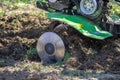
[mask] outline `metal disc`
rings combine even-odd
[[[61,61],[63,59],[65,51],[65,47],[63,41],[62,40],[56,33],[52,32],[45,32],[45,33],[41,35],[37,43],[37,48],[36,46],[38,54],[41,59],[44,63],[54,63],[58,61]]]

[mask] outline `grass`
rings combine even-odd
[[[70,53],[66,52],[64,57],[63,60],[63,61],[58,62],[54,65],[58,68],[60,68],[70,57],[71,56]]]
[[[5,60],[0,58],[0,67],[4,66],[5,61],[3,61]]]
[[[27,52],[27,54],[35,55],[37,52],[35,47],[34,49],[31,45],[29,49]]]
[[[0,16],[1,18],[4,14],[5,16],[5,11],[4,10],[0,8]]]
[[[112,5],[112,9],[110,11],[114,14],[120,15],[120,6],[114,2],[111,2],[108,4]]]
[[[31,45],[30,47],[27,51],[27,53],[25,57],[25,59],[36,60],[38,60],[39,56],[38,56],[36,48],[33,48]]]
[[[0,2],[5,2],[18,3],[22,3],[20,2],[24,3],[33,4],[38,0],[0,0]]]
[[[7,16],[12,15],[20,14],[27,13],[28,13],[32,15],[43,17],[45,17],[45,11],[39,12],[41,11],[35,10],[37,11],[33,11],[34,7],[33,7],[35,4],[37,0],[31,0],[33,1],[29,0],[25,0],[27,1],[21,0],[14,0],[16,1],[12,0],[0,0],[0,3],[5,3],[5,9],[4,6],[1,5],[1,7],[2,7],[4,8],[0,8],[0,17],[4,17],[4,15],[9,15]],[[24,8],[26,9],[28,6],[28,10],[23,10],[25,9]],[[7,9],[9,10],[6,10]]]

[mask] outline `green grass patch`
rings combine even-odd
[[[0,16],[1,18],[4,14],[5,16],[5,11],[4,10],[0,8]]]
[[[54,65],[58,68],[60,68],[62,64],[64,64],[70,57],[71,56],[70,53],[66,52],[64,57],[63,61],[58,62]]]
[[[27,50],[26,59],[34,60],[38,60],[39,56],[38,56],[36,48],[33,48],[31,45],[30,48]]]
[[[119,5],[115,2],[111,2],[109,3],[112,7],[112,9],[110,11],[113,13],[111,14],[116,14],[120,16],[120,5]]]
[[[20,2],[24,3],[31,4],[36,4],[34,3],[38,0],[0,0],[0,2],[4,2],[13,3],[22,3]]]

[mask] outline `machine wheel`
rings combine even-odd
[[[65,49],[64,42],[62,40],[56,33],[52,32],[45,32],[45,33],[41,35],[37,43],[37,48],[36,46],[38,54],[41,59],[43,62],[43,63],[48,64],[54,63],[60,61],[62,61],[63,58],[65,53]]]
[[[58,21],[54,21],[50,23],[49,27],[50,31],[56,31],[54,29],[60,24],[62,24]]]
[[[49,26],[50,31],[57,33],[62,39],[64,43],[66,49],[68,47],[69,43],[68,39],[66,38],[69,37],[64,34],[67,33],[68,27],[68,26],[63,23],[59,22],[61,21],[56,21],[56,20],[52,22]]]
[[[103,0],[80,0],[78,9],[78,13],[79,13],[84,16],[88,17],[90,19],[94,19],[98,18],[101,14],[103,6]]]

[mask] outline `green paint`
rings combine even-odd
[[[49,18],[63,22],[69,24],[69,25],[77,30],[84,35],[91,38],[102,40],[112,36],[112,34],[106,31],[100,30],[99,26],[94,24],[94,23],[91,22],[93,21],[90,21],[81,16],[71,15],[64,14],[60,13],[47,13],[48,18]],[[82,25],[82,27],[78,27],[78,25]]]

